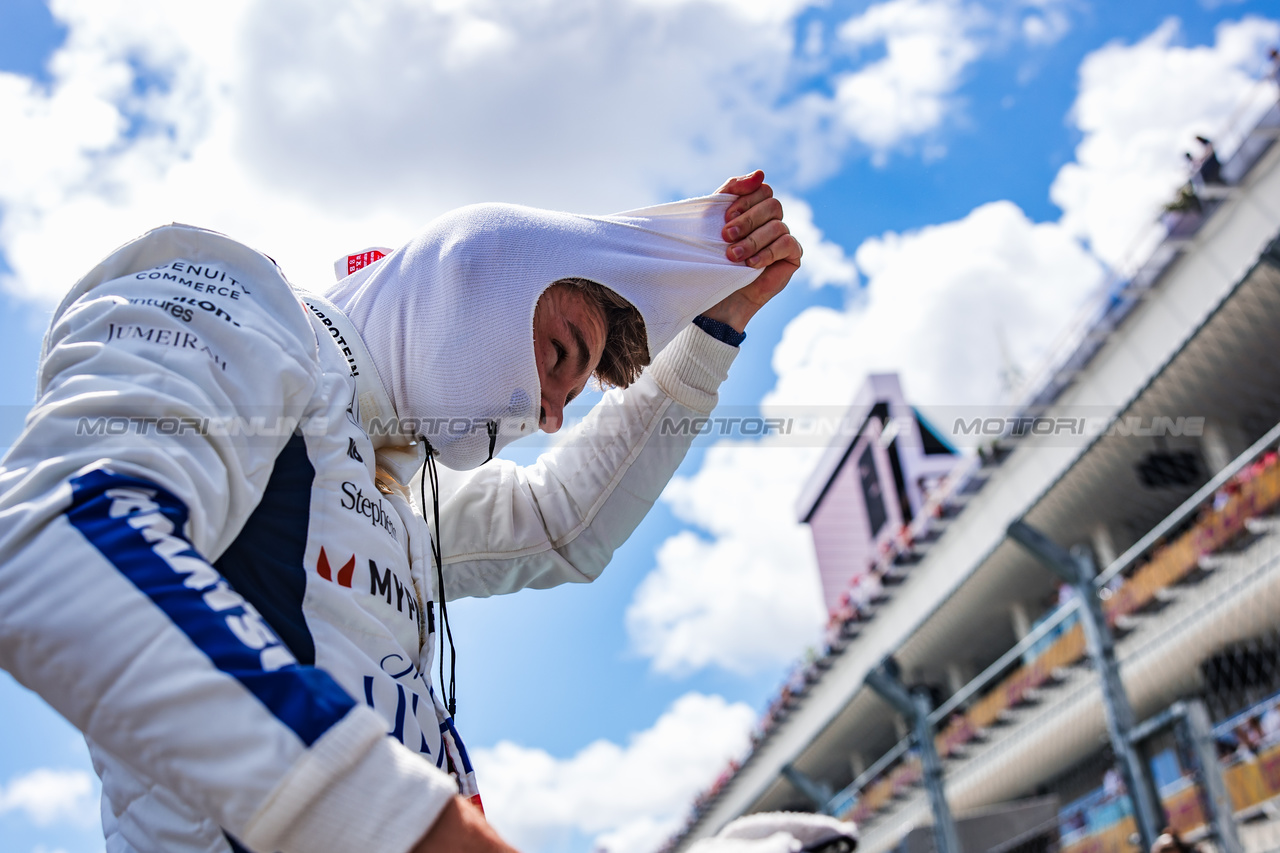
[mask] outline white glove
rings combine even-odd
[[[850,853],[857,845],[856,825],[825,815],[791,812],[772,812],[748,815],[732,821],[713,837],[699,841],[690,848],[689,853],[801,853],[805,851],[818,851],[830,845],[831,853]]]

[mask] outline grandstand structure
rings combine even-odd
[[[1097,594],[1117,644],[1120,677],[1138,720],[1154,718],[1192,698],[1208,709],[1238,836],[1215,849],[1267,850],[1280,846],[1280,401],[1280,110],[1273,105],[1223,144],[1222,183],[1191,184],[1195,201],[1165,213],[1137,263],[1110,279],[1015,406],[927,422],[908,407],[891,377],[872,377],[848,414],[853,426],[826,454],[800,499],[797,516],[811,525],[832,620],[827,649],[782,692],[757,731],[751,751],[699,798],[686,826],[664,849],[680,851],[742,814],[775,810],[825,811],[860,823],[863,852],[934,850],[928,828],[934,818],[908,722],[867,683],[868,675],[891,658],[903,682],[929,688],[935,748],[943,763],[945,793],[964,850],[1135,851],[1133,806],[1114,772],[1098,674],[1090,665],[1078,608],[1056,577],[1006,535],[1011,522],[1025,521],[1063,546],[1084,548],[1098,567]],[[1167,822],[1194,837],[1210,836],[1203,778],[1167,731],[1141,746]],[[895,438],[928,465],[927,477],[900,476],[886,455]],[[874,495],[889,494],[887,520],[869,519],[868,470],[879,473]]]

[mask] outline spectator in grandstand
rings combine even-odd
[[[1250,761],[1256,760],[1259,751],[1264,737],[1259,720],[1256,715],[1252,715],[1245,720],[1238,724],[1233,730],[1238,742],[1237,753],[1241,760]]]
[[[866,618],[866,595],[863,589],[860,576],[856,576],[851,581],[845,594],[848,611],[856,620]]]
[[[880,576],[873,571],[868,571],[857,578],[850,591],[850,601],[860,618],[866,619],[870,617],[872,607],[883,593],[883,586]]]
[[[1073,809],[1065,814],[1065,817],[1060,821],[1061,830],[1061,834],[1065,836],[1074,833],[1083,833],[1088,827],[1087,819],[1084,809]]]
[[[775,696],[760,719],[759,724],[759,739],[763,739],[773,727],[780,704],[780,697]]]
[[[1109,802],[1118,798],[1126,793],[1127,789],[1124,781],[1121,775],[1116,768],[1113,767],[1108,769],[1104,775],[1103,782],[1103,786],[1104,802]]]
[[[1201,147],[1200,156],[1193,161],[1195,165],[1195,174],[1192,179],[1197,178],[1204,184],[1222,184],[1221,165],[1212,142],[1205,136],[1198,135],[1194,137]]]
[[[845,646],[848,640],[856,636],[857,632],[856,624],[859,620],[859,615],[851,602],[850,593],[847,591],[841,595],[837,608],[831,612],[826,631],[823,652],[824,659],[842,650]]]
[[[824,636],[824,640],[823,655],[826,656],[834,653],[838,648],[840,644],[844,621],[839,611],[834,611],[830,614]]]
[[[804,693],[808,682],[806,675],[806,666],[798,663],[793,669],[787,684],[787,688],[791,696],[796,696]]]
[[[1227,748],[1225,756],[1221,759],[1223,764],[1227,766],[1254,761],[1256,760],[1256,754],[1250,746],[1247,736],[1243,731],[1243,725],[1238,725],[1226,734],[1227,742]]]
[[[841,595],[836,613],[838,619],[842,626],[857,621],[860,615],[852,600],[852,589],[846,591]]]
[[[1203,208],[1192,182],[1189,181],[1181,187],[1173,200],[1165,204],[1164,211],[1168,214],[1175,214],[1189,212],[1201,213]],[[1194,165],[1194,161],[1190,153],[1186,153],[1186,159]],[[1172,227],[1170,221],[1166,221],[1167,227]],[[1172,222],[1177,222],[1177,217],[1173,218]]]
[[[1273,703],[1263,713],[1260,718],[1259,723],[1262,734],[1262,742],[1264,746],[1268,746],[1275,742],[1280,735],[1280,709]]]
[[[1226,507],[1230,499],[1230,491],[1225,487],[1218,490],[1213,497],[1212,508],[1214,512],[1219,512]]]

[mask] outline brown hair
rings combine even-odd
[[[577,278],[567,278],[556,281],[553,285],[566,285],[580,292],[598,306],[606,320],[606,340],[601,358],[593,375],[601,385],[625,388],[637,379],[645,366],[650,363],[646,329],[640,311],[612,290],[593,281]]]

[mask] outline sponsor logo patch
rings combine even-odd
[[[338,571],[335,577],[325,551],[322,545],[317,562],[317,572],[322,578],[347,588],[351,588],[356,559],[354,554]]]
[[[346,274],[350,275],[363,268],[387,256],[384,251],[376,249],[371,249],[362,252],[351,254],[346,256]]]
[[[352,482],[344,481],[342,487],[343,497],[340,501],[342,508],[369,519],[371,525],[381,528],[393,538],[398,537],[398,529],[393,519],[393,513],[385,508],[380,497],[369,498],[364,495],[362,490]],[[348,451],[354,449],[354,441]]]

